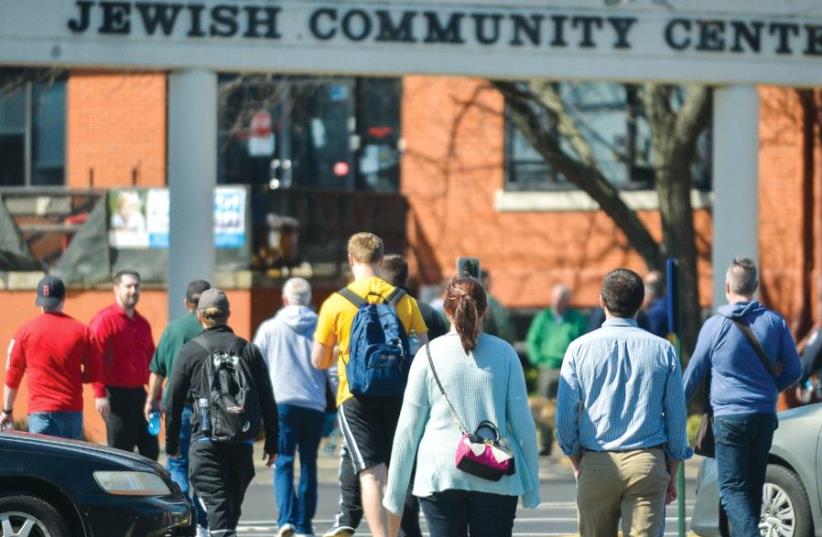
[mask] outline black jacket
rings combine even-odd
[[[194,341],[188,341],[178,352],[174,360],[167,388],[166,433],[166,452],[177,453],[179,449],[179,439],[183,407],[186,403],[189,389],[195,404],[199,397],[208,397],[208,382],[202,371],[209,353],[204,347]],[[277,453],[278,437],[278,414],[267,367],[258,347],[247,341],[241,357],[250,364],[253,378],[258,390],[265,434],[264,452],[270,454]],[[228,350],[232,343],[239,338],[228,326],[217,326],[206,330],[202,334],[209,347]],[[200,429],[199,418],[195,411],[192,421],[192,441],[196,441],[204,436]]]

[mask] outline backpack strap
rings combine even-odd
[[[741,321],[735,318],[729,318],[738,328],[753,347],[762,364],[772,377],[777,378],[772,363],[766,352],[748,324]]]
[[[395,289],[384,299],[392,308],[396,309],[398,303],[406,293],[403,289],[399,287],[395,287]]]
[[[344,287],[336,292],[342,296],[358,308],[366,304],[366,301],[361,297],[346,287]]]
[[[231,354],[235,354],[240,357],[244,351],[246,346],[246,341],[239,337],[236,337],[234,341],[229,345],[227,352]],[[194,338],[190,341],[194,342],[204,349],[209,353],[211,353],[216,349],[213,349],[206,344],[202,335]]]

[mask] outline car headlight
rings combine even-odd
[[[154,474],[146,472],[124,471],[98,471],[93,473],[94,478],[101,488],[110,494],[118,495],[137,496],[166,496],[171,494],[170,490],[163,480],[158,476]]]

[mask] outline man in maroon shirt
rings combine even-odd
[[[140,276],[136,271],[124,270],[114,274],[115,303],[97,313],[90,323],[90,327],[102,349],[103,357],[103,381],[93,385],[96,407],[106,421],[109,446],[129,451],[137,447],[141,455],[156,460],[159,454],[159,446],[157,438],[148,433],[146,419],[143,412],[147,396],[145,386],[149,377],[149,364],[155,349],[150,325],[135,309],[140,297]]]
[[[78,321],[63,313],[65,302],[65,286],[59,278],[47,275],[38,282],[36,304],[41,307],[43,314],[21,326],[15,334],[9,345],[3,409],[0,415],[0,429],[13,424],[13,406],[22,377],[28,372],[28,423],[31,432],[81,440],[83,434],[82,399],[83,383],[95,382],[101,380],[102,370],[100,352],[89,329]]]

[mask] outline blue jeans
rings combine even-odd
[[[758,525],[760,520],[762,497],[768,458],[774,432],[778,425],[776,414],[746,414],[739,415],[716,416],[713,425],[717,466],[720,489],[720,498],[728,517],[731,537],[760,537]]]
[[[419,498],[428,526],[431,537],[464,537],[481,535],[485,537],[510,537],[512,533],[518,497],[473,491],[457,490],[452,489],[434,493],[430,496]]]
[[[191,440],[191,420],[193,413],[192,406],[186,405],[183,408],[180,431],[180,444],[179,457],[175,458],[168,458],[167,463],[167,468],[173,481],[178,484],[184,494],[188,497],[190,489],[194,495],[193,502],[196,514],[197,523],[204,527],[208,528],[206,513],[195,492],[190,488],[189,471],[189,451]]]
[[[82,412],[37,412],[28,414],[28,426],[30,432],[72,439],[81,440],[83,437],[83,419]]]
[[[274,488],[279,514],[277,523],[280,528],[286,523],[295,525],[297,534],[312,534],[312,519],[316,511],[317,501],[317,454],[324,424],[324,412],[287,404],[278,404],[279,432],[278,454],[275,466]],[[294,491],[294,458],[298,450],[300,461],[300,478],[298,490]]]

